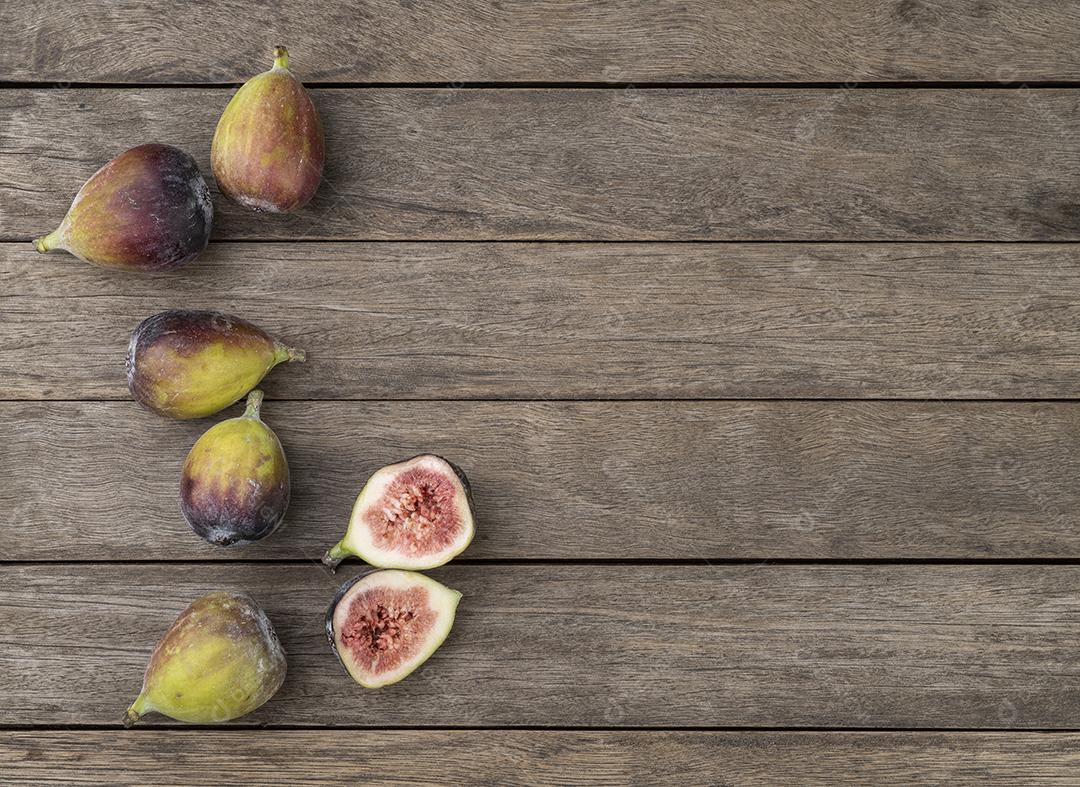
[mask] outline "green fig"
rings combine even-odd
[[[126,360],[129,391],[137,401],[157,413],[180,419],[200,418],[214,413],[234,403],[251,391],[274,366],[285,361],[304,361],[305,352],[287,347],[250,322],[218,312],[183,310],[169,310],[146,319],[133,331]]]
[[[181,479],[180,505],[183,516],[194,532],[209,543],[221,546],[250,543],[262,539],[275,531],[284,519],[290,496],[289,468],[281,444],[273,431],[259,418],[263,392],[256,389],[248,395],[245,413],[241,416],[218,423],[203,434],[191,449],[184,464]]]
[[[244,207],[258,211],[285,213],[301,208],[313,197],[321,181],[324,163],[324,137],[320,118],[306,90],[288,68],[289,61],[287,49],[275,47],[273,68],[248,80],[230,100],[219,121],[212,141],[211,166],[221,192]]]
[[[196,599],[175,621],[154,650],[145,673],[142,690],[124,715],[124,726],[130,727],[145,714],[155,711],[179,721],[204,724],[228,721],[252,712],[270,699],[284,682],[287,668],[284,652],[272,625],[263,610],[248,596],[223,592],[214,592]]]
[[[60,226],[54,232],[33,241],[38,252],[64,250],[85,261],[100,266],[138,271],[155,271],[175,268],[193,259],[206,248],[211,231],[213,208],[208,188],[193,158],[179,149],[161,144],[146,144],[121,153],[96,172],[80,189]]]

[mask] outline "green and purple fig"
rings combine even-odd
[[[258,211],[284,213],[298,209],[310,201],[320,184],[324,163],[324,137],[320,118],[308,93],[290,70],[287,49],[275,47],[273,68],[248,80],[232,98],[221,116],[212,141],[211,166],[221,192],[244,207]]]
[[[203,724],[228,721],[250,713],[268,701],[284,683],[287,668],[285,655],[274,629],[264,612],[249,596],[215,591],[199,598],[180,614],[154,650],[145,673],[142,690],[124,716],[124,726],[130,727],[145,714],[155,711],[178,721]]]
[[[248,321],[218,312],[185,310],[169,310],[146,319],[133,331],[126,361],[128,386],[135,400],[157,413],[179,419],[189,419],[205,417],[233,404],[253,389],[274,366],[285,361],[304,361],[304,351],[288,347]]]
[[[262,539],[275,531],[284,519],[290,498],[289,468],[281,445],[275,433],[259,417],[264,393],[257,389],[248,394],[245,414],[217,424],[204,433],[190,450],[182,470],[180,500],[181,513],[194,532],[209,543],[221,546],[250,543]]]
[[[192,260],[206,248],[211,232],[213,207],[208,188],[193,157],[174,147],[157,143],[143,145],[123,152],[98,170],[80,189],[60,226],[53,232],[32,242],[38,251],[64,250],[85,261],[99,266],[146,272],[172,269]]]

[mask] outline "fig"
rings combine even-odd
[[[466,548],[472,540],[475,530],[471,488],[465,473],[457,466],[443,458],[432,454],[424,454],[379,469],[369,478],[356,500],[345,537],[324,555],[322,562],[332,568],[348,555],[354,555],[379,568],[426,569],[443,565]]]
[[[224,592],[214,592],[197,599],[180,614],[154,650],[145,673],[142,690],[124,715],[124,727],[130,727],[145,714],[155,711],[179,721],[195,723],[225,722],[252,712],[270,699],[284,682],[287,667],[284,652],[272,625],[263,610],[248,596]]]
[[[142,145],[123,152],[99,169],[80,189],[59,227],[51,233],[32,242],[38,251],[64,250],[89,263],[106,267],[138,271],[157,271],[175,268],[193,259],[206,248],[211,232],[213,207],[208,188],[193,157],[174,147],[155,143]]]
[[[249,394],[244,415],[220,422],[205,432],[190,450],[182,470],[180,500],[181,513],[194,532],[209,543],[221,546],[252,543],[275,532],[284,519],[290,496],[289,468],[277,435],[259,418],[263,392],[256,389]]]
[[[230,315],[210,311],[171,310],[149,317],[137,326],[131,337],[126,362],[128,386],[135,400],[157,413],[179,419],[199,418],[215,413],[237,401],[255,387],[274,366],[285,361],[304,361],[305,352],[287,347],[250,322]]]
[[[324,137],[320,118],[308,93],[290,70],[287,49],[275,47],[273,68],[248,80],[230,100],[219,121],[212,141],[211,166],[221,192],[244,207],[262,212],[287,213],[302,207],[313,197],[321,181],[324,163]]]
[[[339,590],[328,610],[326,618],[327,637],[339,660],[354,680],[365,688],[377,688],[402,680],[427,660],[439,647],[450,633],[461,594],[419,573],[399,570],[379,570],[360,575],[345,583]]]

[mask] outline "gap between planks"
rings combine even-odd
[[[327,90],[360,90],[383,89],[406,90],[588,90],[595,91],[688,89],[693,90],[766,90],[775,89],[808,90],[984,90],[1080,89],[1080,81],[1073,80],[989,81],[876,81],[820,82],[779,81],[767,82],[570,82],[525,81],[517,82],[456,82],[451,80],[428,82],[303,81],[307,88]],[[128,82],[0,81],[0,89],[25,90],[55,89],[76,90],[106,89],[127,90],[200,89],[235,90],[244,82],[186,82],[150,83]]]
[[[854,558],[786,558],[764,557],[732,558],[592,558],[576,559],[542,558],[469,558],[455,557],[453,565],[498,567],[509,566],[542,566],[707,567],[744,566],[758,567],[811,566],[1080,566],[1080,558]],[[262,558],[239,558],[203,559],[184,557],[173,559],[24,559],[0,559],[0,566],[19,567],[42,566],[210,566],[237,565],[290,567],[309,566],[323,567],[318,559],[275,558],[271,556]],[[351,571],[376,569],[351,556],[335,571],[344,578]]]

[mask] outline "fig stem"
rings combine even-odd
[[[57,247],[59,239],[57,230],[45,236],[37,238],[32,241],[36,249],[40,253],[46,253]]]
[[[288,347],[279,342],[275,342],[275,364],[287,361],[293,361],[304,362],[306,359],[306,354],[304,350]]]
[[[123,718],[123,727],[130,728],[141,718],[144,713],[148,712],[150,708],[143,694],[141,693],[126,711]]]
[[[347,557],[352,554],[345,550],[342,545],[342,541],[337,544],[326,552],[321,561],[323,565],[327,566],[332,572],[336,571],[337,566]]]
[[[254,389],[247,395],[245,411],[243,416],[247,418],[253,418],[257,420],[260,418],[260,410],[264,397],[264,393],[258,389]]]
[[[283,46],[276,46],[274,49],[274,62],[273,69],[288,69],[289,65],[289,58],[287,49]]]

